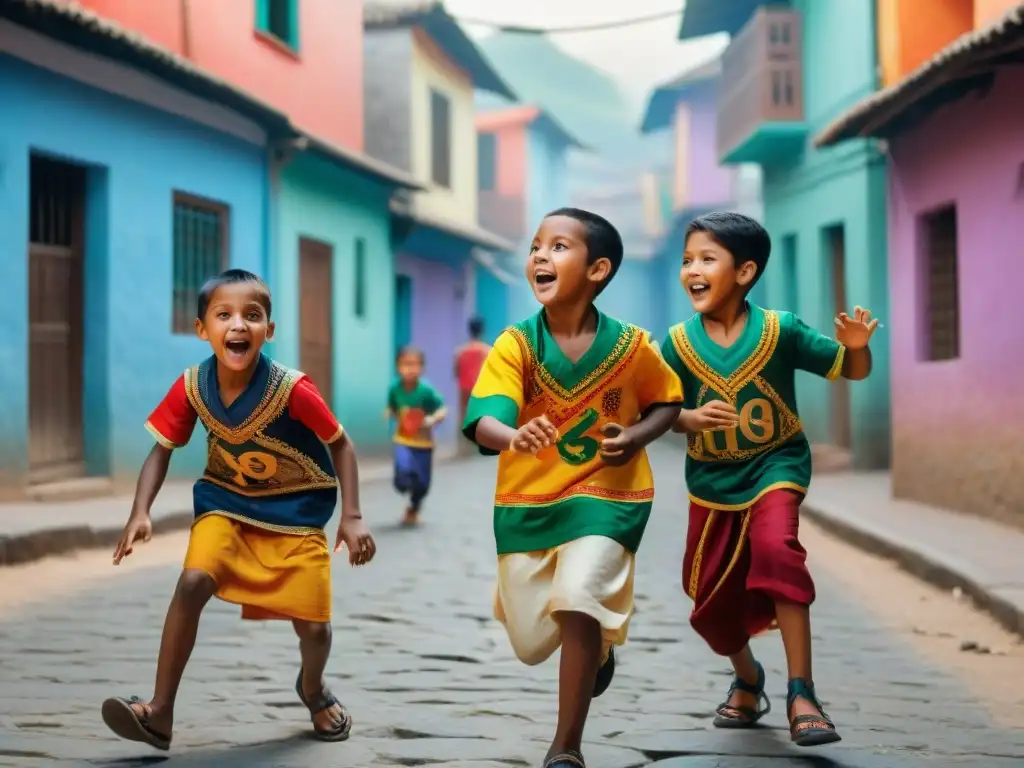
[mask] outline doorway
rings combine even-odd
[[[412,299],[413,285],[411,276],[398,274],[395,278],[394,342],[395,356],[398,351],[412,342]]]
[[[828,282],[826,294],[831,303],[831,319],[841,312],[849,312],[846,293],[845,235],[844,228],[841,224],[825,229],[826,256],[828,260],[826,273]],[[830,442],[835,446],[848,451],[852,446],[851,405],[850,383],[847,379],[840,377],[830,384]]]
[[[300,334],[299,367],[317,387],[329,407],[333,407],[333,266],[334,254],[333,247],[326,243],[308,238],[299,238],[300,300]]]
[[[30,211],[28,253],[29,374],[28,457],[30,484],[44,484],[82,477],[85,473],[83,406],[84,373],[83,369],[84,321],[83,270],[85,171],[83,167],[33,155],[30,160]]]

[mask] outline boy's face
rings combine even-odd
[[[209,342],[221,365],[230,370],[243,371],[254,365],[266,340],[273,338],[274,326],[261,302],[262,294],[256,286],[243,282],[219,286],[211,297],[205,317],[196,320],[197,335],[202,339]]]
[[[422,361],[419,355],[414,353],[405,353],[400,356],[397,361],[397,367],[400,379],[405,383],[413,383],[417,381],[421,375],[423,367]]]
[[[587,235],[585,225],[573,218],[562,216],[552,216],[543,220],[533,240],[526,269],[526,276],[538,301],[546,307],[577,302],[583,297],[592,298],[600,285],[610,275],[611,263],[604,257],[588,265]]]
[[[738,292],[744,293],[756,275],[756,265],[748,260],[737,268],[732,254],[706,233],[698,231],[691,234],[686,243],[680,275],[681,282],[697,312],[703,314],[713,313],[734,298]]]

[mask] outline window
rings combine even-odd
[[[430,103],[431,131],[431,179],[435,184],[447,188],[451,188],[451,126],[450,103],[447,97],[436,91],[432,90]]]
[[[959,300],[957,280],[957,219],[955,206],[951,205],[922,216],[920,230],[923,236],[922,274],[924,305],[923,323],[924,327],[923,351],[925,360],[936,361],[956,359],[960,356],[959,335]]]
[[[172,304],[172,332],[180,334],[194,334],[194,321],[196,317],[199,292],[204,282],[224,270],[227,263],[228,210],[226,206],[181,193],[175,193],[173,199],[173,281]]]
[[[479,133],[478,138],[478,190],[483,191],[493,191],[496,185],[497,141],[494,133]]]
[[[298,0],[256,0],[256,23],[257,29],[277,39],[294,50],[298,49]]]
[[[366,245],[365,238],[355,238],[354,249],[354,284],[355,288],[354,303],[354,313],[357,318],[364,318],[366,314]]]
[[[797,238],[795,234],[788,234],[783,237],[781,242],[783,305],[783,309],[799,315],[799,300],[797,260]]]

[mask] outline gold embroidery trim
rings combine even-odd
[[[731,512],[742,511],[751,507],[767,494],[776,490],[793,490],[806,495],[808,490],[806,487],[790,481],[780,481],[771,484],[761,489],[749,500],[739,504],[723,504],[706,500],[691,494],[687,495],[692,503],[713,510]]]
[[[736,566],[742,554],[747,538],[750,523],[752,515],[752,510],[748,508],[743,514],[740,531],[735,549],[724,571],[714,587],[704,600],[703,603],[710,602],[726,581]]]
[[[729,377],[724,377],[712,368],[695,350],[687,335],[685,326],[681,324],[671,328],[670,335],[677,353],[685,366],[704,384],[727,400],[734,403],[740,391],[761,372],[776,350],[780,335],[780,323],[778,313],[772,310],[766,310],[760,339],[752,352]]]
[[[709,508],[709,512],[706,520],[699,540],[694,553],[694,557],[691,566],[691,573],[687,590],[691,599],[696,602],[697,591],[699,584],[699,579],[705,545],[714,521],[717,514],[717,510]]]
[[[332,444],[340,439],[345,433],[344,429],[340,424],[337,430],[334,435],[324,442],[328,445]]]
[[[149,432],[160,445],[170,450],[174,450],[183,447],[171,441],[162,434],[151,422],[147,420],[144,425],[145,429]]]
[[[185,371],[185,390],[189,401],[208,431],[226,442],[237,445],[247,442],[264,429],[284,411],[288,404],[292,390],[303,374],[289,369],[275,363],[270,363],[271,369],[263,396],[260,402],[247,419],[236,428],[229,428],[213,416],[206,404],[201,389],[200,366],[195,366]]]
[[[517,327],[512,327],[507,330],[518,343],[527,363],[527,371],[534,371],[542,384],[561,400],[568,403],[577,399],[615,367],[642,335],[638,328],[629,324],[623,323],[621,332],[610,353],[589,373],[579,382],[570,389],[563,387],[539,360],[535,350],[524,332]]]
[[[312,459],[285,442],[261,433],[250,437],[251,442],[260,447],[272,450],[296,463],[306,473],[307,481],[280,488],[263,488],[250,490],[222,480],[208,471],[204,473],[203,479],[245,497],[252,498],[297,493],[306,491],[330,489],[338,486],[338,480],[327,473]],[[216,447],[217,438],[212,432],[208,438],[208,468],[210,463],[209,459]]]
[[[547,494],[529,494],[513,493],[499,494],[495,496],[495,506],[542,506],[567,500],[576,497],[592,497],[607,500],[629,502],[645,502],[652,501],[654,497],[654,489],[632,490],[616,490],[590,485],[574,485],[563,491]]]
[[[838,378],[842,371],[845,358],[846,349],[845,345],[840,345],[834,362],[828,373],[826,375],[826,379],[833,381]]]
[[[193,522],[193,529],[199,521],[209,516],[214,515],[231,519],[267,531],[289,535],[317,535],[326,537],[323,529],[311,527],[291,527],[262,522],[239,514],[222,510],[211,510],[197,516]]]

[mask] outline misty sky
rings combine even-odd
[[[714,55],[725,46],[726,36],[716,36],[695,42],[683,43],[677,40],[680,15],[663,20],[605,31],[553,35],[551,39],[566,52],[611,74],[621,86],[635,108],[639,109],[653,86]],[[547,0],[445,0],[445,7],[453,16],[528,26],[558,26],[602,23],[681,9],[683,0]],[[476,36],[484,36],[493,31],[486,27],[467,27],[467,31]]]

